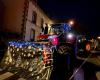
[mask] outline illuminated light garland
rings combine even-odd
[[[45,54],[47,54],[52,53],[51,46],[46,43],[41,43],[25,42],[17,42],[11,41],[13,42],[9,42],[8,51],[9,52],[8,57],[4,58],[6,59],[5,64],[9,66],[13,66],[17,69],[20,67],[20,68],[24,69],[28,72],[29,72],[31,73],[27,76],[31,76],[35,77],[33,80],[37,80],[36,79],[37,76],[35,75],[38,75],[39,80],[43,75],[43,78],[45,78],[44,76],[51,75],[47,73],[47,70],[50,68],[42,68],[46,66],[46,65],[43,64],[43,61],[47,62],[44,64],[48,64],[50,63],[52,64],[46,56],[44,58],[42,52],[43,52],[44,44],[47,48],[45,50]],[[11,70],[13,70],[13,67],[11,67],[10,71]],[[52,65],[47,65],[47,66],[51,66]],[[10,54],[11,55],[11,57],[9,57]],[[41,70],[41,74],[40,72]],[[26,74],[25,72],[24,74]],[[33,72],[33,76],[32,74]]]
[[[27,56],[30,57],[31,55],[29,52]]]
[[[19,48],[17,48],[17,51],[19,51]]]
[[[15,54],[12,55],[15,56]]]
[[[18,46],[21,48],[22,48],[22,45]]]
[[[28,46],[28,49],[31,49],[32,47],[33,46]]]

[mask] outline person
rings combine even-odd
[[[41,26],[41,33],[39,34],[43,34],[44,32],[44,28],[45,27]]]
[[[48,34],[48,26],[46,22],[45,26],[46,25],[44,30],[44,34]]]

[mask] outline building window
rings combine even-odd
[[[32,29],[30,31],[30,40],[33,41],[35,40],[35,31],[36,30]]]
[[[35,11],[33,11],[32,14],[32,23],[36,24],[37,15]]]

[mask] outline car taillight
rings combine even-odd
[[[86,51],[90,51],[91,50],[91,46],[88,42],[85,47],[86,49]]]

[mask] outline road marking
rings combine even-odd
[[[77,71],[77,72],[74,76],[74,80],[85,80],[84,77],[84,71],[81,67],[79,71]],[[75,68],[74,72],[78,69],[76,68]]]
[[[3,80],[14,75],[14,74],[10,72],[7,72],[1,75],[0,76],[0,80]]]

